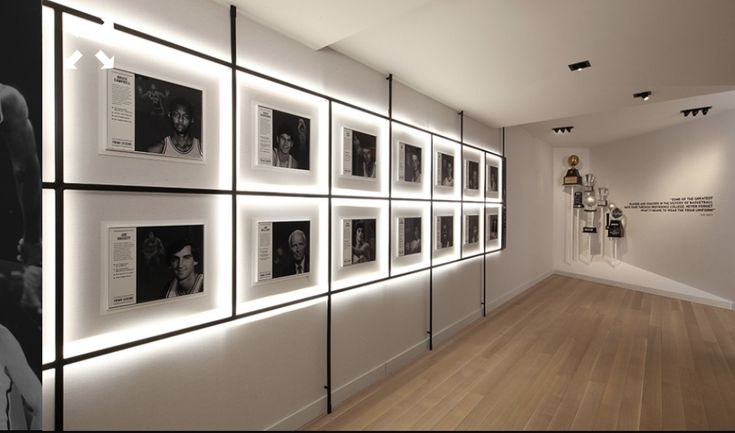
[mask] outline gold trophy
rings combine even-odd
[[[582,178],[578,171],[576,167],[579,163],[579,157],[576,155],[572,155],[568,157],[568,164],[572,167],[567,170],[566,174],[563,179],[563,185],[580,185],[582,182]]]

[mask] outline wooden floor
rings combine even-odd
[[[735,312],[560,276],[554,275],[468,329],[450,343],[426,355],[394,375],[356,395],[327,415],[306,426],[307,430],[378,430],[597,429],[735,429]]]

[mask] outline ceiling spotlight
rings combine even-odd
[[[644,102],[645,101],[649,100],[652,94],[652,92],[650,91],[642,91],[644,92],[635,93],[633,96],[637,98],[642,98]]]
[[[580,71],[587,68],[591,67],[591,63],[587,60],[571,64],[567,65],[571,71]]]
[[[707,115],[710,110],[713,106],[708,106],[706,107],[700,107],[696,108],[686,109],[679,111],[685,116],[683,117],[688,117],[690,113],[693,117],[697,115],[701,112],[703,115]]]
[[[552,128],[555,134],[559,134],[570,133],[573,128],[573,126],[567,126],[563,127],[558,127]]]

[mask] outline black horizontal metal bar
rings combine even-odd
[[[192,194],[207,194],[228,195],[232,193],[232,190],[194,188],[176,187],[161,187],[149,186],[127,185],[98,184],[78,183],[65,183],[60,185],[66,190],[98,191],[121,192],[163,193]]]
[[[419,202],[429,202],[433,201],[429,198],[429,199],[410,197],[402,197],[393,195],[391,198],[392,201],[398,201]]]
[[[493,151],[486,149],[464,142],[463,141],[463,145],[479,151],[482,152],[494,155],[494,156],[501,157],[502,159],[502,155]]]
[[[481,252],[473,255],[469,256],[460,257],[460,258],[445,262],[433,265],[433,269],[456,263],[466,260],[475,258],[483,255],[486,254]]]
[[[464,203],[466,202],[462,200],[446,199],[433,199],[430,201],[437,203]]]
[[[251,311],[233,316],[228,316],[220,319],[165,333],[130,342],[125,343],[67,358],[62,360],[62,365],[66,366],[90,359],[132,348],[184,334],[239,320],[264,313],[298,304],[304,303],[327,296],[329,292],[324,293],[312,296]]]
[[[59,186],[60,186],[60,184],[56,182],[42,182],[42,189],[54,189]]]
[[[306,198],[329,198],[329,194],[303,194],[295,193],[277,192],[259,191],[243,190],[239,190],[235,192],[236,195],[245,196],[262,196],[283,197]]]
[[[379,117],[385,120],[390,120],[390,116],[379,113],[373,111],[345,101],[334,98],[329,96],[324,96],[329,99],[333,102],[347,107],[355,109],[374,116]]]
[[[52,362],[46,364],[42,364],[41,369],[43,371],[55,369],[57,367],[57,363],[56,361],[52,361]]]
[[[226,61],[181,45],[173,43],[149,34],[131,28],[117,23],[114,24],[114,29],[155,43],[207,60],[230,68],[232,66],[231,62]]]
[[[429,271],[430,270],[432,266],[430,265],[425,267],[405,272],[393,274],[390,278],[392,279],[402,277],[413,274],[421,272]]]
[[[55,2],[47,0],[43,0],[42,5],[46,6],[77,17],[99,24],[104,24],[104,20],[98,17],[78,10],[64,5],[59,4]]]
[[[264,73],[259,72],[239,65],[234,66],[238,71],[246,73],[250,75],[270,81],[302,92],[310,94],[314,96],[322,98],[329,101],[330,100],[335,101],[334,99],[328,96],[317,91],[300,86],[281,79],[270,76]]]
[[[345,194],[340,195],[336,194],[332,194],[330,198],[337,199],[352,199],[373,200],[377,200],[386,201],[390,200],[390,198],[385,196],[364,196],[354,195],[356,196]]]
[[[409,123],[394,118],[391,120],[395,123],[426,133],[461,145],[461,141],[443,135]]]

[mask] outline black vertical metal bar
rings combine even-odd
[[[483,276],[482,299],[482,307],[483,317],[486,317],[487,313],[486,304],[486,277],[487,255],[487,233],[488,228],[487,223],[487,185],[488,181],[487,164],[487,158],[488,154],[484,152],[484,161],[483,159],[485,176],[483,187],[483,216],[484,232],[483,241]]]
[[[391,229],[393,224],[392,203],[392,179],[393,175],[392,170],[392,161],[393,157],[392,152],[392,145],[393,139],[392,128],[393,118],[392,114],[393,98],[393,77],[391,72],[386,78],[388,82],[388,107],[389,129],[389,144],[388,173],[389,177],[388,206],[388,215],[389,219],[388,230],[388,277],[392,276],[392,231]]]
[[[429,336],[429,351],[433,350],[433,253],[434,245],[432,241],[431,246],[431,255],[432,259],[429,270],[430,277],[429,286],[429,329],[427,332]],[[434,206],[434,149],[434,135],[432,133],[430,139],[430,180],[430,200],[432,211],[432,224],[434,216],[433,214]],[[433,236],[433,227],[432,229],[432,238]]]
[[[507,197],[506,199],[507,172],[506,165],[507,167],[507,162],[505,154],[505,129],[503,126],[502,131],[502,168],[503,166],[502,175],[502,189],[501,193],[502,207],[502,234],[501,249],[505,249],[507,244],[506,242],[507,234]]]
[[[56,220],[55,229],[56,233],[55,256],[56,273],[55,278],[55,352],[56,367],[55,371],[54,424],[57,431],[63,430],[64,426],[63,418],[64,408],[64,371],[62,363],[64,355],[64,222],[64,166],[63,162],[64,148],[63,70],[63,15],[61,10],[54,9],[54,74],[55,96],[55,203]]]
[[[231,166],[232,186],[231,202],[232,246],[232,271],[231,316],[235,317],[236,313],[237,297],[237,222],[237,160],[237,121],[236,108],[237,104],[236,100],[237,90],[236,84],[237,80],[236,71],[237,56],[236,45],[236,15],[237,11],[235,6],[230,5],[230,28],[231,58],[231,81],[232,137],[231,136],[232,148],[231,152],[232,158]]]
[[[460,140],[461,144],[460,167],[460,193],[461,210],[460,233],[461,240],[460,255],[460,259],[464,257],[464,244],[465,240],[464,225],[465,216],[464,199],[464,154],[463,131],[463,111],[459,111],[460,123]]]
[[[328,130],[329,152],[328,177],[328,253],[327,264],[328,262],[328,275],[327,282],[328,286],[327,305],[326,366],[326,373],[327,413],[332,414],[332,382],[331,359],[332,313],[332,228],[332,172],[333,156],[332,151],[333,147],[332,142],[332,100],[328,102],[329,111],[329,126]]]

